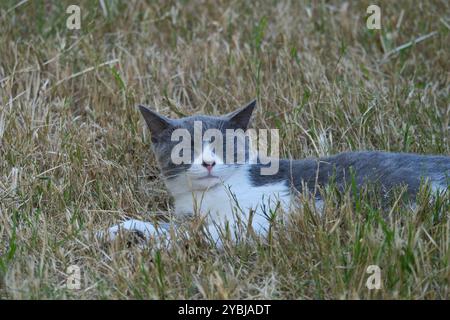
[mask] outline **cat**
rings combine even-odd
[[[374,151],[346,152],[327,157],[298,160],[280,159],[276,173],[268,175],[261,174],[261,170],[264,166],[258,159],[258,155],[249,156],[250,151],[245,149],[246,159],[243,163],[225,162],[225,158],[211,149],[211,141],[201,141],[201,148],[196,147],[192,141],[191,163],[174,164],[172,152],[178,142],[172,138],[174,131],[181,128],[193,134],[195,122],[202,124],[202,134],[208,129],[218,129],[221,134],[225,136],[227,128],[247,130],[256,104],[255,100],[238,110],[223,116],[212,116],[200,115],[174,119],[170,119],[144,106],[139,105],[140,111],[151,133],[152,148],[162,173],[162,177],[168,190],[174,201],[174,217],[187,218],[198,213],[206,215],[207,232],[218,245],[221,238],[221,228],[228,222],[233,228],[237,213],[241,214],[241,218],[245,224],[249,224],[256,233],[265,234],[270,224],[270,216],[276,208],[288,212],[297,206],[298,194],[308,190],[315,198],[317,207],[324,205],[316,187],[326,187],[332,180],[340,189],[349,183],[355,183],[359,189],[365,184],[377,184],[381,186],[381,192],[387,192],[397,186],[405,186],[407,194],[414,196],[419,190],[421,183],[428,182],[434,192],[444,192],[448,189],[450,173],[450,157],[442,155],[421,155],[409,153],[397,153]],[[131,219],[110,228],[107,234],[113,240],[122,229],[135,232],[147,239],[162,234],[168,235],[169,224],[163,223],[156,226],[149,222]]]

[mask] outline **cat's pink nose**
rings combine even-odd
[[[202,165],[203,166],[207,169],[209,173],[213,170],[212,169],[215,165],[216,164],[214,160],[210,161],[207,161],[203,160]]]

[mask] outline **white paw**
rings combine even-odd
[[[115,240],[119,235],[123,231],[134,233],[148,241],[152,238],[160,237],[163,233],[168,237],[167,229],[165,224],[158,225],[157,229],[154,224],[134,219],[131,219],[109,228],[106,232],[102,231],[96,233],[96,237],[99,239],[104,239],[106,238],[111,241]]]

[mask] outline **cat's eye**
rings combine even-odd
[[[212,136],[208,138],[204,138],[203,141],[204,142],[211,144],[212,143],[215,141],[215,138],[216,137]]]

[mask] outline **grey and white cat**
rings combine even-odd
[[[211,128],[219,129],[225,136],[225,129],[241,129],[246,130],[257,102],[253,101],[246,106],[232,113],[222,116],[210,116],[200,115],[171,120],[143,106],[138,106],[151,132],[152,145],[167,188],[174,200],[174,215],[180,219],[199,213],[207,216],[208,233],[218,242],[220,238],[217,227],[222,226],[227,222],[233,226],[238,210],[242,216],[244,223],[248,223],[249,213],[252,212],[251,226],[256,233],[264,234],[269,225],[268,214],[280,206],[286,213],[297,205],[296,198],[306,188],[316,196],[316,205],[321,206],[320,194],[314,193],[318,186],[326,186],[331,180],[340,188],[352,181],[359,187],[368,184],[376,184],[381,186],[381,191],[385,192],[397,186],[406,186],[408,194],[415,196],[422,182],[427,181],[434,192],[447,191],[450,179],[450,157],[439,155],[424,155],[370,151],[341,153],[330,157],[295,160],[283,159],[279,161],[279,171],[273,175],[261,175],[260,170],[262,165],[256,159],[250,159],[244,164],[229,164],[212,151],[207,141],[203,142],[202,148],[193,152],[191,164],[174,165],[171,158],[171,151],[177,142],[171,140],[171,134],[176,129],[183,128],[192,133],[195,121],[202,121],[204,130]],[[152,223],[136,220],[128,220],[109,229],[108,236],[113,239],[120,230],[136,231],[147,238],[165,232],[169,225],[161,224],[157,229]]]

